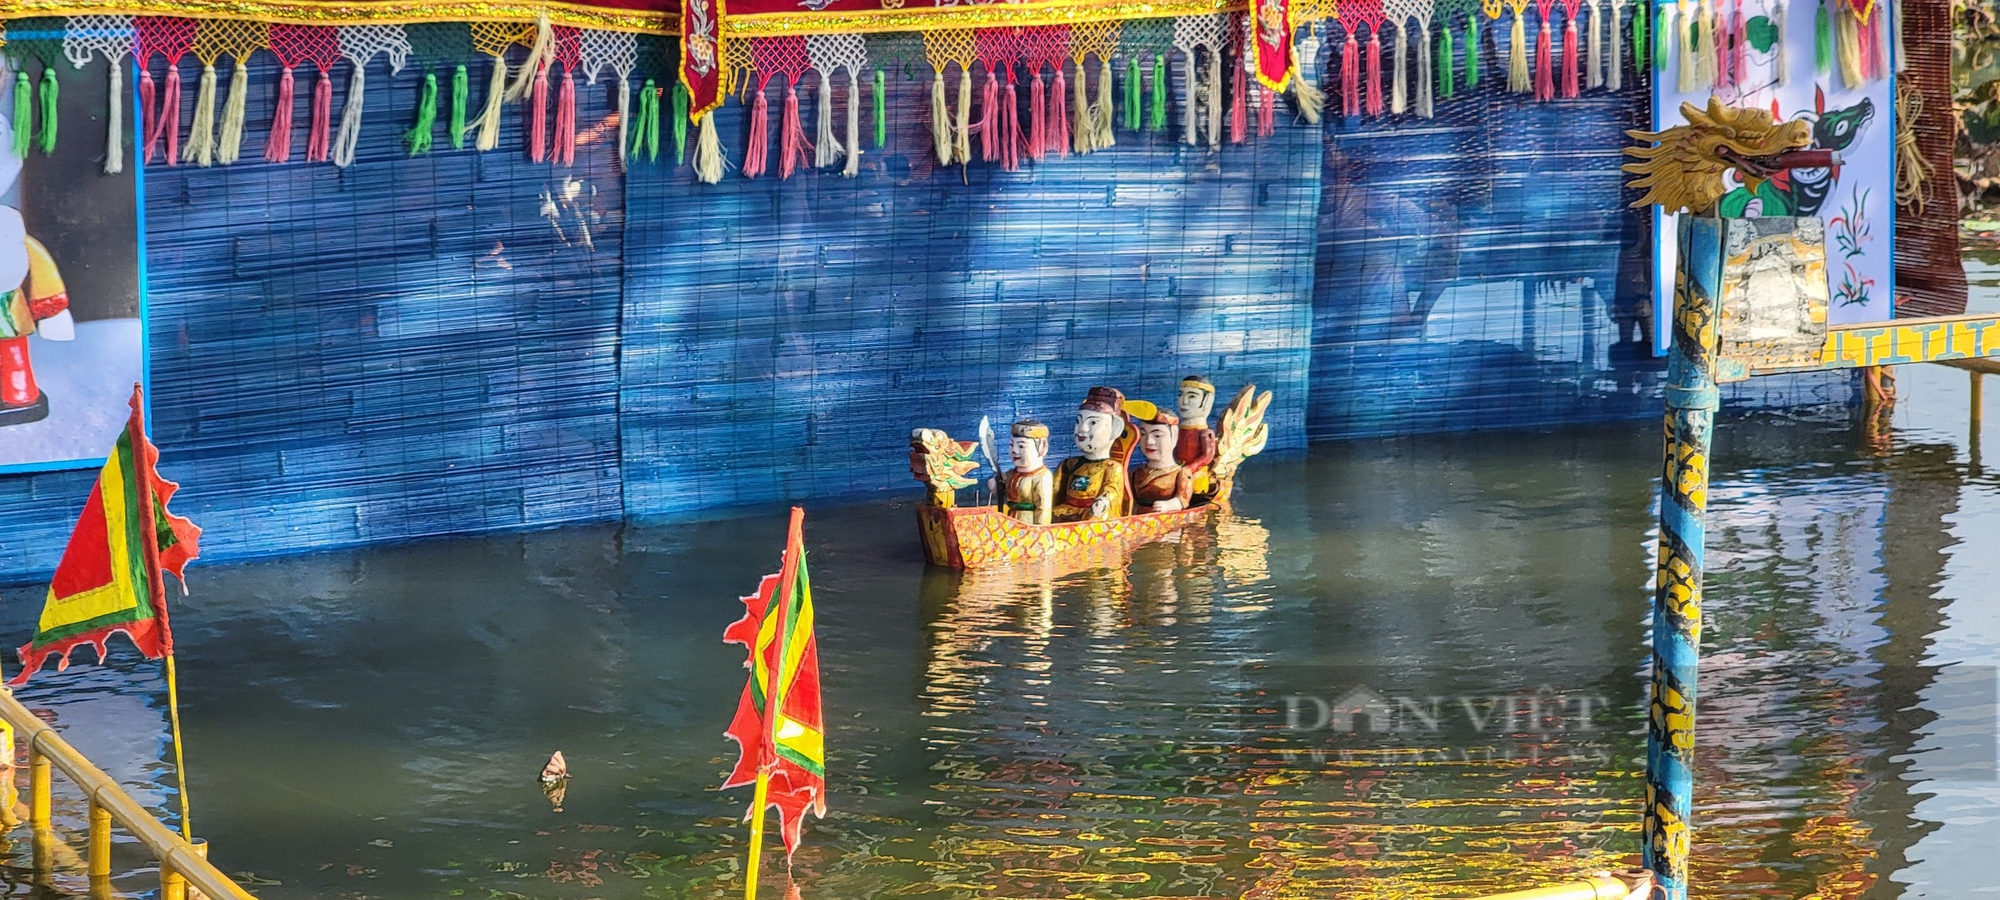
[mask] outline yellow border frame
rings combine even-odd
[[[915,32],[959,29],[1050,25],[1183,16],[1246,11],[1248,0],[1110,0],[1082,5],[1074,0],[1042,0],[1035,2],[841,12],[762,13],[725,16],[722,28],[728,38],[764,37],[799,34]]]
[[[612,10],[569,3],[532,0],[416,0],[412,2],[360,2],[339,5],[301,0],[62,0],[11,0],[3,19],[45,16],[120,15],[240,19],[299,25],[400,24],[435,22],[532,22],[545,12],[553,24],[603,30],[678,34],[678,17],[648,12]]]

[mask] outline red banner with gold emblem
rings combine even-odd
[[[723,61],[722,22],[726,13],[724,0],[683,0],[680,17],[680,29],[683,51],[681,55],[681,78],[690,95],[689,113],[691,118],[696,118],[721,105],[728,92],[728,71]]]
[[[1255,73],[1260,84],[1273,91],[1285,91],[1293,66],[1293,48],[1291,39],[1293,28],[1289,0],[1252,0],[1253,26],[1250,30],[1250,39],[1254,45]]]

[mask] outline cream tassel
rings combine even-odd
[[[245,121],[247,92],[249,82],[247,60],[235,60],[228,96],[225,104],[216,157],[222,165],[232,165],[239,159]]]
[[[1696,90],[1705,91],[1713,88],[1718,74],[1717,45],[1715,31],[1718,18],[1712,4],[1703,3],[1699,11],[1699,35],[1694,49],[1695,57],[1694,76]]]
[[[850,94],[847,106],[847,128],[846,165],[842,173],[846,177],[852,178],[858,175],[861,146],[858,129],[859,107],[862,92],[859,80],[860,76],[860,68],[850,67]]]
[[[972,103],[973,85],[972,75],[968,66],[961,64],[961,76],[958,88],[958,101],[955,125],[955,153],[957,161],[962,164],[967,164],[971,161],[970,140],[970,111]]]
[[[1295,47],[1295,68],[1292,74],[1293,95],[1299,106],[1300,115],[1310,124],[1320,125],[1326,96],[1315,80],[1319,69],[1318,57],[1322,45],[1317,30],[1317,25],[1306,29],[1306,36],[1298,41]]]
[[[485,106],[477,122],[477,134],[475,140],[475,148],[480,151],[490,151],[496,147],[503,99],[507,84],[507,64],[503,54],[494,57]]]
[[[1527,56],[1527,38],[1522,13],[1516,12],[1513,16],[1509,40],[1509,56],[1508,91],[1516,93],[1530,93],[1533,88]]]
[[[1600,17],[1600,6],[1598,0],[1590,0],[1587,24],[1587,51],[1586,56],[1587,78],[1587,87],[1592,89],[1601,88],[1604,84],[1603,70],[1602,31]]]
[[[1084,67],[1080,59],[1074,62],[1074,76],[1071,91],[1071,135],[1074,152],[1081,155],[1092,152],[1097,148],[1096,117],[1090,106]]]
[[[630,89],[628,76],[621,74],[619,78],[618,98],[619,146],[618,158],[621,172],[629,161],[630,145],[628,139],[629,127]]]
[[[543,12],[537,18],[535,36],[527,58],[522,65],[513,83],[505,88],[504,99],[508,102],[523,100],[528,96],[537,78],[539,67],[549,61],[552,49],[552,32],[547,13]]]
[[[815,165],[820,168],[828,167],[839,161],[844,150],[834,138],[833,119],[835,109],[830,74],[821,69],[818,73],[817,122],[815,153]]]
[[[1695,37],[1691,29],[1698,26],[1698,10],[1680,10],[1681,15],[1675,17],[1674,26],[1675,44],[1678,53],[1677,66],[1677,88],[1681,94],[1692,94],[1698,89],[1696,71],[1698,64],[1696,60]]]
[[[1612,0],[1611,7],[1608,63],[1605,72],[1605,84],[1608,90],[1615,93],[1622,90],[1623,44],[1622,18],[1624,4],[1618,0]],[[1640,14],[1644,14],[1644,8],[1640,7]]]
[[[718,184],[723,177],[724,163],[714,122],[714,109],[701,115],[693,164],[697,181],[708,184]]]
[[[1396,36],[1393,51],[1393,70],[1390,108],[1391,114],[1401,114],[1406,111],[1408,104],[1406,81],[1407,60],[1406,37],[1408,23],[1406,19],[1396,23],[1395,32]]]
[[[188,140],[182,149],[181,162],[193,162],[202,167],[213,165],[215,138],[214,130],[215,112],[216,75],[213,63],[205,64],[199,82],[199,89],[192,116]]]
[[[1885,23],[1885,27],[1894,27],[1893,42],[1895,54],[1894,72],[1899,75],[1907,71],[1908,55],[1905,45],[1905,23],[1902,0],[1893,0],[1892,4],[1893,20],[1889,23]]]
[[[124,95],[123,84],[123,57],[110,61],[108,85],[107,145],[103,170],[105,174],[120,174],[123,170],[124,145],[123,126],[124,121],[123,106]]]
[[[1096,133],[1095,143],[1097,149],[1107,149],[1116,145],[1114,121],[1114,117],[1112,64],[1110,58],[1100,55],[1099,80],[1096,94],[1097,100],[1093,107],[1093,117],[1095,121]]]
[[[1433,63],[1429,23],[1420,21],[1420,39],[1418,45],[1416,113],[1420,118],[1434,118],[1433,89]],[[1267,102],[1276,102],[1276,98],[1272,95]]]
[[[1224,106],[1223,95],[1224,82],[1223,77],[1222,55],[1219,46],[1210,52],[1209,74],[1207,87],[1209,142],[1211,149],[1219,149],[1222,143]]]
[[[948,166],[954,162],[954,146],[952,125],[947,105],[944,78],[942,71],[935,71],[931,91],[931,104],[932,126],[935,152],[939,165]]]
[[[1185,51],[1187,58],[1183,88],[1183,114],[1184,128],[1183,143],[1191,146],[1197,144],[1196,112],[1194,97],[1197,83],[1195,50],[1188,47]]]
[[[332,161],[336,167],[344,168],[352,164],[358,143],[365,92],[365,63],[356,63],[353,68],[350,86],[333,146]]]
[[[1778,36],[1772,51],[1775,81],[1778,86],[1789,84],[1788,61],[1786,50],[1786,24],[1787,6],[1784,0],[1775,0],[1768,14]]]

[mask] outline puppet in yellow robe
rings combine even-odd
[[[66,288],[55,263],[44,246],[26,234],[18,210],[0,206],[0,426],[40,420],[48,415],[48,400],[35,381],[27,336],[39,333],[43,339],[63,341],[75,339]]]

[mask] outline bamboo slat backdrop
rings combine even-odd
[[[1613,174],[1622,131],[1644,107],[1636,88],[1543,106],[1498,93],[1502,70],[1490,48],[1478,98],[1437,104],[1439,119],[1296,126],[1216,152],[1178,145],[1180,86],[1173,86],[1166,134],[1119,131],[1116,148],[1008,174],[991,165],[934,170],[928,128],[928,71],[888,66],[888,146],[874,148],[870,112],[859,179],[816,173],[697,186],[671,156],[617,170],[610,85],[578,86],[583,142],[574,169],[526,161],[519,114],[508,114],[498,151],[407,157],[401,143],[425,67],[371,64],[359,157],[350,169],[245,160],[227,168],[145,166],[153,423],[188,514],[210,526],[203,548],[210,559],[868,491],[909,492],[904,443],[916,423],[969,435],[979,416],[1043,415],[1062,432],[1085,386],[1103,381],[1160,401],[1187,372],[1207,373],[1226,391],[1247,380],[1276,391],[1271,444],[1462,428],[1657,416],[1657,365],[1648,357],[1612,360],[1614,303],[1645,292],[1619,264],[1647,243]],[[51,568],[91,482],[89,471],[0,477],[0,580],[30,578]],[[1392,316],[1427,284],[1446,288],[1415,330]],[[746,112],[734,102],[719,117],[731,162],[740,164]],[[248,121],[269,121],[276,72],[256,70]],[[99,153],[102,132],[65,128],[62,152]],[[64,116],[100,99],[66,87]],[[1773,402],[1839,395],[1805,387]],[[817,90],[798,92],[812,123]]]
[[[1949,38],[1954,7],[1952,0],[1905,0],[1899,8],[1906,39],[1899,45],[1906,54],[1904,73],[1898,76],[1900,91],[1914,91],[1923,104],[1915,125],[1918,149],[1932,170],[1924,186],[1924,201],[1922,211],[1899,204],[1895,220],[1896,316],[1900,318],[1962,314],[1966,309],[1968,287],[1963,266],[1959,261],[1959,213],[1953,175],[1956,131],[1952,101],[1952,42]]]

